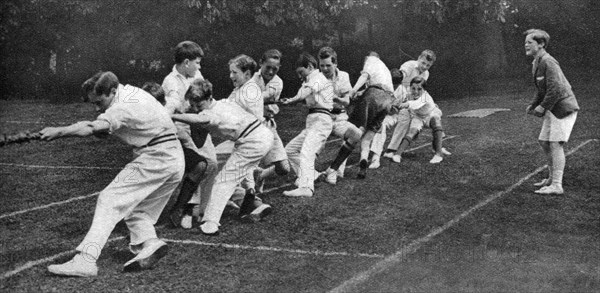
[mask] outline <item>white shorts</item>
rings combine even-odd
[[[576,120],[577,116],[577,111],[561,119],[556,118],[552,113],[553,112],[547,110],[544,115],[543,119],[543,123],[542,128],[538,140],[542,141],[559,142],[567,142],[569,138]]]
[[[416,129],[419,131],[421,131],[423,127],[428,128],[430,128],[430,124],[432,116],[433,117],[437,117],[441,118],[442,114],[442,112],[437,106],[429,115],[425,117],[421,117],[417,115],[414,115],[412,119],[411,118],[410,128]]]

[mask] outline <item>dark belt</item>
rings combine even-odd
[[[310,109],[309,110],[309,115],[312,114],[316,113],[320,113],[330,115],[332,114],[332,111],[329,110],[324,108],[312,108]]]
[[[155,137],[149,141],[146,145],[142,146],[143,147],[147,147],[156,145],[162,143],[170,141],[177,140],[177,136],[175,134],[171,133],[170,134],[160,135],[162,136]]]
[[[344,109],[334,108],[331,112],[331,114],[337,115],[339,114],[346,113],[346,110]]]
[[[255,120],[255,121],[249,124],[241,133],[238,138],[238,140],[244,138],[261,125],[261,123],[259,120]]]

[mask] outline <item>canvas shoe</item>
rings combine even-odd
[[[380,167],[380,161],[379,157],[375,158],[375,156],[371,161],[371,162],[368,167],[370,169],[376,169]]]
[[[551,185],[551,180],[549,178],[545,178],[547,179],[544,179],[539,182],[532,184],[536,187],[542,187]]]
[[[564,192],[562,186],[556,185],[549,185],[543,187],[538,190],[534,191],[536,194],[549,195],[562,195]]]
[[[293,190],[285,191],[283,193],[284,196],[295,197],[312,197],[313,195],[313,191],[308,188],[304,187],[300,188],[298,188]]]
[[[337,177],[342,178],[344,178],[344,175],[345,167],[340,166],[342,167],[338,168],[337,172],[335,173],[337,173]]]
[[[394,156],[394,152],[385,152],[383,155],[383,157],[390,159],[392,159]]]
[[[98,268],[95,260],[91,256],[87,257],[81,253],[77,253],[70,261],[62,264],[57,264],[48,266],[47,268],[50,273],[57,275],[65,276],[82,277],[92,277],[97,276],[98,272]]]
[[[210,236],[215,236],[219,235],[219,224],[211,221],[205,221],[205,222],[201,224],[199,228],[202,234]]]
[[[263,203],[262,200],[255,200],[254,203],[254,209],[251,213],[242,215],[241,216],[240,218],[242,222],[250,223],[254,223],[258,222],[264,218],[265,217],[272,213],[272,207],[268,204]]]
[[[328,168],[325,172],[324,170],[325,176],[325,181],[330,184],[335,185],[336,185],[337,182],[338,172],[330,168]]]
[[[167,244],[163,241],[156,238],[146,240],[143,244],[143,248],[135,257],[124,264],[123,272],[130,272],[144,270],[152,268],[156,263],[168,253],[168,248]]]
[[[181,218],[180,225],[183,229],[190,229],[192,228],[193,216],[191,215],[186,214]]]
[[[441,151],[441,153],[445,156],[450,156],[451,154],[446,148],[442,148]]]
[[[436,164],[441,162],[442,160],[443,162],[443,157],[437,154],[429,161],[432,164]]]
[[[401,161],[401,155],[396,154],[392,156],[392,161],[396,163],[400,163]]]

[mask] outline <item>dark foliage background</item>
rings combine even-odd
[[[596,49],[600,30],[600,3],[592,0],[553,1],[537,0],[332,0],[253,1],[229,0],[155,0],[148,1],[51,0],[9,0],[1,2],[0,43],[0,99],[47,99],[64,102],[78,100],[80,83],[97,70],[114,70],[123,83],[140,84],[148,80],[160,82],[173,66],[172,49],[181,40],[193,40],[202,45],[207,54],[201,65],[203,74],[215,84],[217,98],[226,96],[232,88],[228,75],[227,61],[238,54],[245,53],[258,60],[263,51],[270,48],[279,48],[285,55],[280,74],[286,84],[284,96],[294,95],[299,83],[293,69],[295,58],[302,51],[316,53],[321,46],[330,45],[338,52],[340,68],[349,72],[354,82],[360,71],[364,55],[371,50],[378,51],[390,68],[399,66],[405,61],[416,58],[423,49],[430,48],[438,53],[438,60],[432,68],[429,89],[436,99],[459,98],[473,94],[491,79],[517,75],[525,77],[529,74],[530,61],[523,53],[523,31],[532,27],[546,29],[552,37],[549,51],[563,64],[568,76],[570,68],[592,69],[599,66]]]

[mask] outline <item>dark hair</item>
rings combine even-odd
[[[417,76],[413,78],[410,83],[411,87],[414,84],[420,84],[421,86],[425,86],[426,82],[426,81],[423,77],[419,76]]]
[[[196,58],[200,58],[204,57],[204,53],[201,47],[197,43],[190,41],[183,41],[178,44],[175,48],[175,53],[174,55],[176,64],[180,64],[187,59],[190,60],[195,60]]]
[[[165,100],[165,93],[161,85],[155,82],[149,81],[150,82],[145,82],[141,88],[152,95],[153,97],[163,105],[165,105],[166,101]]]
[[[197,79],[192,82],[185,95],[185,99],[191,101],[198,102],[208,100],[212,97],[212,91],[213,87],[211,83],[207,80]]]
[[[426,49],[420,54],[419,58],[423,58],[427,60],[427,61],[434,62],[436,61],[436,55],[433,50]]]
[[[377,52],[373,51],[368,51],[370,52],[366,55],[369,56],[373,56],[379,58],[380,58],[380,56]]]
[[[104,72],[100,71],[93,76],[85,81],[82,85],[82,89],[84,93],[84,101],[88,102],[88,95],[91,93],[98,96],[103,95],[110,95],[112,89],[116,89],[119,85],[119,81],[116,75],[110,71]]]
[[[403,72],[401,71],[397,68],[393,68],[390,72],[391,72],[392,80],[393,84],[398,84],[402,83],[404,76],[403,77]]]
[[[523,33],[526,35],[526,36],[532,34],[532,38],[538,43],[539,43],[543,44],[543,48],[547,48],[548,44],[549,46],[550,37],[548,33],[546,31],[538,29],[529,29]]]
[[[260,60],[260,63],[264,63],[265,62],[269,59],[274,59],[280,61],[281,61],[282,55],[282,54],[279,50],[275,49],[270,49],[266,51],[265,51],[262,56]]]
[[[249,69],[252,76],[256,71],[257,69],[257,64],[252,57],[242,54],[235,57],[228,62],[229,65],[233,64],[237,67],[241,69],[242,72],[247,72]]]
[[[307,52],[302,52],[299,56],[295,64],[297,68],[301,67],[308,68],[310,64],[311,65],[315,68],[317,67],[317,62],[315,58],[310,54]]]
[[[318,53],[318,56],[320,60],[329,58],[330,56],[331,58],[332,63],[337,64],[337,54],[333,48],[327,46],[321,48]]]

